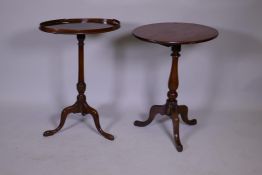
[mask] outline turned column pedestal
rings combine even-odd
[[[151,107],[149,114],[149,118],[145,121],[135,121],[133,125],[143,127],[151,123],[157,114],[166,115],[170,117],[172,121],[173,125],[173,129],[175,144],[178,151],[180,152],[184,149],[180,141],[179,132],[179,115],[180,115],[183,121],[187,124],[191,125],[195,125],[198,121],[195,119],[189,120],[188,117],[188,107],[185,105],[178,105],[176,99],[178,95],[177,92],[178,87],[179,83],[178,74],[178,60],[180,55],[179,53],[181,49],[181,45],[177,45],[172,47],[172,65],[169,78],[168,85],[169,90],[167,94],[167,99],[165,104],[163,105],[155,105]]]
[[[77,89],[78,93],[77,100],[72,106],[66,107],[63,111],[62,110],[60,123],[56,129],[52,130],[45,131],[43,135],[45,136],[49,136],[53,135],[59,131],[64,125],[67,117],[70,113],[80,113],[84,116],[88,114],[90,114],[93,118],[97,129],[101,135],[110,140],[114,140],[114,136],[103,131],[100,125],[98,112],[93,108],[87,104],[86,99],[85,92],[86,88],[86,84],[84,80],[84,45],[85,35],[81,34],[80,34],[78,35],[77,35],[79,51],[78,68],[78,78]]]

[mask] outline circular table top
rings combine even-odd
[[[77,19],[60,19],[47,21],[40,23],[39,29],[45,32],[57,34],[95,34],[107,32],[115,30],[119,28],[120,28],[120,23],[118,20],[114,19],[110,19],[92,18],[79,18]]]
[[[211,40],[217,37],[218,36],[218,32],[216,29],[206,26],[198,24],[188,23],[157,23],[153,24],[150,24],[141,26],[133,30],[133,35],[138,38],[145,41],[156,43],[167,46],[179,45],[184,44],[190,44],[203,42]]]

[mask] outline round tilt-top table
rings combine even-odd
[[[120,26],[120,21],[113,19],[89,18],[83,19],[61,19],[48,21],[40,23],[39,29],[45,32],[57,34],[68,34],[77,36],[78,44],[78,81],[77,86],[78,94],[76,102],[72,105],[63,109],[61,116],[60,122],[57,128],[53,130],[48,130],[43,133],[44,136],[49,136],[53,135],[59,131],[63,126],[69,113],[81,113],[83,116],[90,113],[94,120],[95,125],[100,134],[106,138],[110,140],[114,140],[114,136],[110,134],[103,131],[100,125],[99,117],[98,113],[95,109],[88,105],[86,101],[85,91],[86,89],[86,84],[84,80],[84,44],[85,36],[91,34],[97,34],[117,30]]]
[[[185,105],[178,105],[176,98],[178,97],[177,90],[179,84],[178,73],[178,58],[180,57],[181,45],[187,44],[191,44],[205,42],[213,39],[218,36],[218,32],[216,29],[206,26],[197,24],[187,23],[156,23],[154,24],[150,24],[139,27],[133,30],[133,35],[137,38],[147,42],[156,43],[164,46],[171,47],[172,51],[172,65],[168,83],[169,90],[167,94],[167,99],[165,105],[155,105],[151,107],[149,114],[149,118],[144,121],[135,121],[133,125],[143,127],[151,123],[157,114],[166,115],[172,119],[175,144],[178,151],[182,153],[183,147],[180,140],[179,133],[179,115],[186,124],[191,125],[195,125],[198,121],[195,119],[190,120],[188,117],[188,107]]]

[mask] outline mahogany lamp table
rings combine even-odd
[[[61,116],[60,123],[56,129],[46,131],[42,134],[45,136],[49,136],[53,135],[59,131],[63,126],[69,113],[81,113],[83,116],[90,113],[94,120],[97,129],[101,135],[110,140],[114,140],[114,136],[110,134],[103,131],[100,125],[99,117],[98,113],[95,109],[88,105],[86,101],[85,91],[86,89],[86,84],[84,80],[84,44],[85,36],[91,34],[96,34],[113,31],[120,28],[120,23],[118,20],[112,19],[89,18],[85,19],[62,19],[47,21],[41,23],[39,29],[45,32],[57,34],[65,34],[76,35],[78,42],[78,81],[77,86],[78,94],[76,102],[72,105],[63,109]]]
[[[197,24],[187,23],[156,23],[154,24],[150,24],[138,27],[133,31],[133,35],[139,39],[147,42],[156,43],[164,46],[171,47],[172,51],[172,65],[168,83],[169,90],[167,94],[167,99],[165,105],[155,105],[151,107],[149,114],[149,118],[145,121],[135,121],[133,125],[143,127],[151,123],[157,114],[165,115],[169,116],[172,120],[173,126],[174,138],[177,151],[182,152],[183,147],[180,141],[179,132],[179,115],[186,124],[191,125],[195,125],[198,121],[195,119],[190,120],[188,117],[188,107],[185,105],[178,105],[176,98],[178,97],[177,90],[179,84],[178,75],[178,58],[180,57],[181,45],[191,44],[205,42],[213,39],[218,36],[218,32],[216,29],[206,26]]]

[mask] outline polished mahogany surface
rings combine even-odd
[[[43,22],[40,25],[39,29],[45,32],[59,34],[94,34],[107,32],[115,30],[119,28],[120,28],[120,23],[118,20],[112,19],[91,18],[80,18],[78,19],[62,19],[54,20]]]
[[[133,35],[139,39],[151,42],[156,43],[167,46],[179,45],[184,44],[190,44],[203,42],[211,40],[217,37],[218,36],[218,32],[216,29],[206,26],[198,24],[188,23],[179,23],[171,22],[169,23],[159,23],[144,25],[137,28],[133,31]]]

